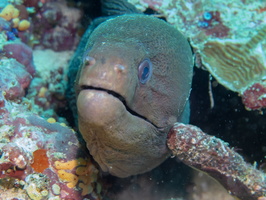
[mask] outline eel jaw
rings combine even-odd
[[[122,96],[113,91],[93,86],[82,86],[78,92],[77,103],[78,107],[79,129],[83,137],[87,144],[87,147],[95,160],[100,166],[103,171],[119,177],[125,177],[146,172],[157,166],[169,156],[169,151],[165,145],[166,135],[159,131],[157,127],[151,123],[144,117],[136,113],[129,108]]]
[[[133,110],[128,106],[126,101],[124,97],[117,92],[116,92],[112,90],[107,89],[99,87],[97,87],[86,85],[81,85],[79,89],[78,90],[79,92],[84,90],[88,90],[103,91],[110,95],[111,95],[119,100],[125,107],[128,112],[133,115],[139,118],[144,120],[149,123],[157,129],[163,130],[163,128],[161,127],[159,127],[153,123],[148,119],[145,116],[141,115]]]

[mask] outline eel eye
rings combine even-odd
[[[140,83],[145,84],[150,78],[152,74],[152,64],[150,60],[151,59],[144,59],[140,64],[138,68],[138,76]]]

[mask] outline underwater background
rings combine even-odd
[[[121,179],[102,173],[97,164],[91,157],[75,125],[66,94],[68,79],[67,75],[69,64],[83,34],[92,21],[101,15],[100,1],[94,0],[75,1],[71,0],[0,0],[0,157],[0,199],[29,199],[36,200],[83,199],[98,200],[103,199],[132,200],[137,199],[152,200],[228,200],[235,199],[221,185],[203,173],[190,168],[175,158],[170,158],[158,167],[150,172],[132,177]],[[195,63],[190,102],[190,123],[197,126],[207,133],[225,141],[248,162],[261,171],[266,171],[266,119],[265,115],[266,99],[266,1],[232,0],[228,1],[214,0],[191,0],[187,1],[171,0],[127,0],[143,12],[163,18],[188,38],[194,53]],[[257,200],[266,200],[265,195]]]

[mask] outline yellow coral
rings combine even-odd
[[[13,27],[16,28],[18,27],[20,21],[19,18],[14,18],[13,20],[12,18]]]
[[[89,160],[86,160],[82,158],[78,158],[78,159],[67,161],[68,162],[55,161],[54,165],[57,170],[58,176],[62,181],[67,182],[67,187],[72,188],[76,186],[78,182],[80,182],[78,186],[82,189],[82,196],[83,196],[92,192],[93,188],[92,183],[96,181],[97,179],[97,175],[98,171],[92,164]],[[69,170],[70,172],[71,170],[75,169],[75,173],[71,173],[67,171]]]
[[[92,177],[91,177],[88,175],[81,175],[83,176],[78,176],[79,180],[80,181],[84,183],[84,184],[88,184],[93,182]]]
[[[79,186],[82,190],[82,194],[80,195],[84,196],[91,193],[93,190],[93,188],[90,182],[89,184],[80,183]]]
[[[45,97],[46,92],[48,91],[47,87],[41,87],[38,94],[38,97]]]
[[[60,179],[65,182],[69,182],[67,183],[67,187],[71,188],[75,187],[78,182],[78,178],[75,174],[69,173],[64,170],[58,170],[58,172],[57,172]]]
[[[0,17],[4,18],[5,20],[9,21],[14,18],[18,17],[19,13],[19,12],[12,4],[8,4],[2,11],[0,14]]]
[[[88,170],[87,166],[83,166],[85,167],[78,167],[76,170],[76,174],[79,175],[83,175],[88,174],[89,170]]]
[[[61,126],[66,127],[68,126],[64,123],[60,123]]]
[[[85,159],[81,158],[77,158],[79,159],[69,161],[67,162],[55,161],[55,168],[59,170],[71,170],[76,167],[80,165],[86,165],[86,163],[87,163]]]
[[[23,31],[27,30],[30,26],[30,22],[27,20],[23,20],[19,22],[18,29],[19,31]]]
[[[81,166],[77,167],[76,172],[76,173],[78,176],[80,182],[79,186],[82,190],[82,196],[89,194],[93,191],[93,187],[92,183],[96,181],[97,179],[97,175],[98,171],[92,163],[88,161],[86,166]]]
[[[0,16],[1,17],[8,21],[12,20],[14,29],[15,28],[18,28],[19,31],[23,31],[27,30],[30,26],[30,22],[28,20],[24,20],[26,19],[20,21],[19,17],[20,11],[11,4],[9,4],[1,11]]]
[[[57,121],[53,118],[49,118],[48,117],[47,122],[51,123],[55,123]]]
[[[17,18],[18,18],[20,13],[18,9],[16,8],[14,8],[12,14],[12,19]]]
[[[97,180],[97,175],[98,171],[94,166],[92,163],[88,162],[86,166],[81,166],[76,169],[76,174],[79,175],[79,180],[80,180],[86,184],[89,183],[93,182]]]

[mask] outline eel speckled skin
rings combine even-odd
[[[86,50],[83,56],[83,65],[77,75],[76,86],[79,129],[93,158],[97,161],[103,171],[119,177],[125,177],[149,171],[160,164],[170,155],[170,151],[167,147],[166,142],[168,132],[175,122],[181,121],[188,99],[191,87],[193,64],[193,56],[187,39],[173,27],[162,20],[153,17],[140,14],[126,14],[106,21],[98,26],[91,34],[86,45]]]

